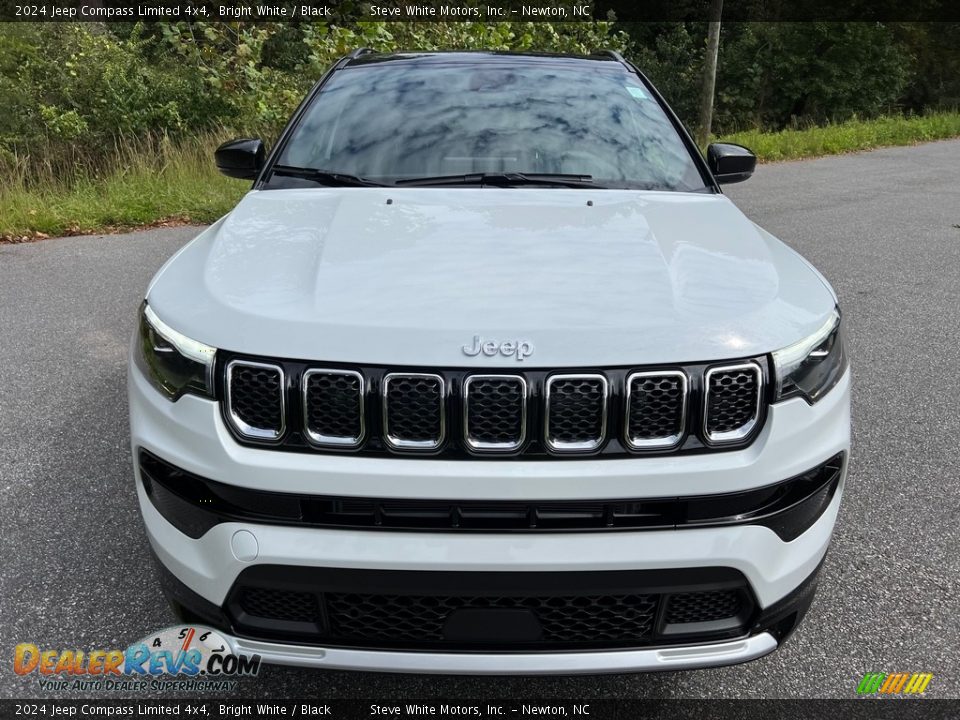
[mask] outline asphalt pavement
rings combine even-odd
[[[852,697],[863,672],[932,672],[929,696],[960,698],[960,305],[960,140],[761,167],[752,179],[727,191],[750,218],[800,251],[828,277],[840,295],[854,371],[854,441],[851,469],[839,522],[814,606],[796,635],[774,655],[743,666],[692,672],[569,678],[487,678],[369,674],[268,667],[238,688],[240,696],[392,699],[455,697],[515,698]],[[57,239],[22,245],[0,245],[0,621],[0,697],[65,696],[40,691],[35,674],[24,678],[12,673],[13,647],[22,641],[58,648],[120,648],[174,621],[159,592],[132,486],[125,390],[125,353],[140,299],[152,275],[173,252],[198,232],[198,228],[170,228],[120,235]]]

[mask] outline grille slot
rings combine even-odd
[[[384,377],[382,390],[383,406],[383,428],[385,441],[394,448],[405,450],[434,450],[442,445],[445,435],[445,385],[442,377],[434,374],[410,373],[390,373]]]
[[[465,609],[525,609],[535,614],[542,629],[541,644],[560,643],[623,642],[642,644],[652,635],[658,598],[654,595],[545,596],[466,596],[398,595],[349,593],[325,593],[332,637],[335,641],[376,643],[380,642],[416,644],[445,642],[444,627],[452,612]]]
[[[524,377],[513,375],[473,375],[464,380],[463,394],[464,440],[471,450],[493,452],[511,452],[521,447],[526,439],[527,385]]]
[[[550,449],[557,452],[583,452],[598,449],[603,443],[606,435],[608,383],[604,375],[590,374],[586,375],[555,375],[548,378],[545,387],[545,442]]]
[[[710,368],[705,374],[705,401],[704,422],[705,437],[708,442],[715,444],[740,441],[751,433],[759,419],[762,395],[762,370],[754,362]]]
[[[316,369],[303,373],[303,388],[304,431],[310,441],[317,445],[339,447],[356,447],[362,442],[364,434],[364,382],[362,374],[352,371]]]
[[[280,366],[243,360],[234,360],[227,365],[226,380],[227,405],[229,410],[229,418],[237,432],[248,438],[271,441],[279,439],[283,435],[286,425],[285,391],[284,372]]]
[[[646,449],[669,448],[678,444],[683,437],[685,425],[687,392],[687,375],[681,371],[635,372],[628,376],[626,382],[626,398],[625,443],[632,449]]]

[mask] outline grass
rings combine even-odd
[[[66,179],[49,165],[15,157],[13,171],[5,173],[7,182],[0,184],[0,241],[14,242],[53,236],[111,231],[166,223],[209,223],[229,211],[250,186],[247,182],[225,178],[214,169],[213,150],[223,138],[210,134],[175,144],[164,138],[119,142],[113,156],[101,161],[98,171],[75,171]],[[909,117],[892,116],[865,121],[858,120],[825,126],[775,132],[747,131],[726,135],[718,139],[742,144],[752,149],[763,162],[805,158],[956,137],[960,137],[960,111]]]
[[[900,146],[960,136],[960,111],[933,113],[921,116],[893,116],[867,120],[855,120],[819,127],[800,129],[789,129],[776,132],[746,131],[726,135],[718,140],[741,144],[749,148],[764,162],[771,162],[807,158],[860,151],[886,146]]]
[[[58,173],[42,167],[30,177],[14,172],[10,183],[0,184],[0,241],[14,241],[53,236],[106,232],[163,223],[209,223],[229,211],[249,188],[249,182],[231,179],[219,174],[214,165],[213,152],[219,138],[206,136],[175,144],[165,139],[122,143],[101,170],[94,172],[77,172],[69,181],[58,179]]]

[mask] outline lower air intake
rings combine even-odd
[[[546,650],[652,646],[693,640],[737,637],[746,632],[756,607],[743,574],[729,568],[647,571],[506,573],[403,571],[258,566],[242,571],[224,606],[238,632],[261,639],[282,639],[340,647],[461,650],[506,649]]]

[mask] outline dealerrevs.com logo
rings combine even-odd
[[[933,673],[865,673],[855,692],[862,695],[872,694],[889,695],[911,695],[924,694],[933,677]]]
[[[235,654],[228,643],[215,630],[202,626],[187,625],[170,627],[130,645],[126,650],[112,649],[95,649],[86,651],[74,649],[43,649],[32,643],[19,643],[14,650],[14,672],[21,676],[36,675],[42,690],[131,691],[205,690],[229,691],[234,689],[239,678],[255,676],[259,671],[261,659],[259,655]]]

